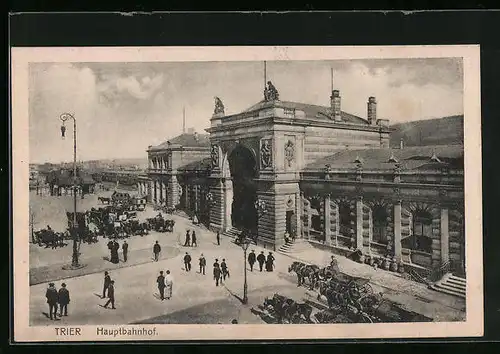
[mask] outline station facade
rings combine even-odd
[[[147,174],[139,183],[140,191],[147,195],[150,202],[174,209],[182,209],[208,225],[211,229],[226,232],[236,229],[250,230],[258,236],[258,243],[270,249],[276,249],[285,243],[285,235],[318,243],[339,251],[357,249],[367,255],[384,255],[389,249],[396,260],[431,270],[448,263],[462,275],[465,270],[463,145],[389,148],[390,129],[388,120],[378,118],[376,97],[368,97],[366,119],[342,111],[340,91],[332,90],[329,107],[280,100],[276,88],[269,82],[263,100],[239,114],[226,115],[222,101],[217,98],[207,135],[190,131],[157,146],[150,146],[147,151],[149,164]],[[261,211],[256,202],[266,206]]]

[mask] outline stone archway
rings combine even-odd
[[[254,155],[250,149],[238,143],[228,154],[226,161],[228,165],[232,183],[232,200],[228,200],[230,203],[230,221],[232,226],[241,229],[255,230],[257,226],[257,213],[254,204],[257,197],[257,184],[254,182],[257,175],[257,161]]]

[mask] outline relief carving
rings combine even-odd
[[[295,148],[294,144],[291,140],[287,140],[289,141],[285,144],[285,158],[289,168],[290,167],[292,166],[292,163],[295,157]]]
[[[217,144],[213,144],[211,148],[211,159],[212,167],[218,167],[219,165],[219,148]]]
[[[260,151],[261,161],[262,168],[272,167],[272,155],[271,144],[271,140],[267,139],[261,141],[261,147]]]

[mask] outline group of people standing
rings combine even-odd
[[[163,271],[160,271],[160,275],[157,278],[157,284],[160,295],[160,299],[163,301],[166,297],[167,300],[171,298],[172,297],[173,283],[173,278],[170,273],[170,270],[168,270],[167,269],[165,277]]]
[[[250,270],[253,271],[254,264],[258,261],[260,273],[261,271],[262,273],[265,263],[265,269],[267,272],[271,272],[274,270],[275,264],[274,265],[275,258],[272,253],[270,251],[267,257],[264,255],[264,251],[261,251],[261,252],[257,257],[254,250],[252,250],[248,256],[248,262],[250,266]]]
[[[186,232],[184,247],[197,247],[197,239],[195,230],[194,229],[190,235],[191,230],[188,229]]]
[[[115,264],[119,264],[119,256],[118,252],[120,248],[120,244],[115,240],[110,240],[107,245],[108,248],[110,252],[110,261]],[[128,256],[128,244],[125,240],[122,246],[123,258],[124,262],[127,262]]]
[[[50,283],[48,288],[46,291],[46,295],[47,303],[49,307],[49,316],[51,320],[57,320],[57,316],[58,304],[59,306],[59,317],[68,316],[68,305],[70,301],[70,295],[65,283],[61,283],[61,287],[58,292],[54,283]]]
[[[230,275],[228,267],[225,259],[222,259],[222,261],[219,265],[218,259],[215,259],[215,261],[213,265],[213,275],[215,282],[216,286],[223,285],[223,283],[226,279],[230,277]]]

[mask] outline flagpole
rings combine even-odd
[[[333,92],[334,86],[334,77],[333,68],[331,68],[331,92]]]
[[[267,83],[267,68],[266,61],[264,61],[264,88],[266,87]]]

